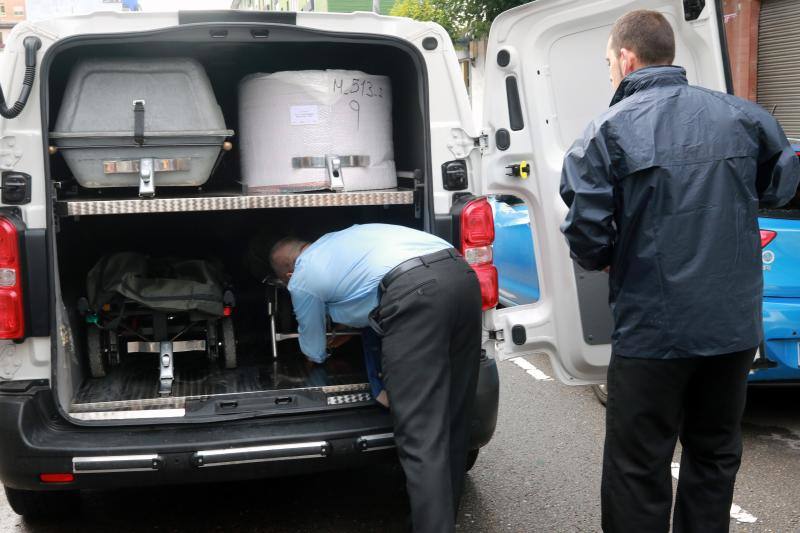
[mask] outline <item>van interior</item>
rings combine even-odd
[[[52,132],[71,70],[82,57],[192,57],[201,63],[207,72],[228,128],[237,131],[238,112],[237,89],[239,81],[250,73],[314,69],[351,69],[390,77],[393,90],[393,142],[401,190],[414,190],[411,201],[381,203],[380,194],[366,205],[351,204],[334,207],[263,208],[210,211],[201,210],[100,214],[73,216],[68,207],[77,203],[115,199],[151,203],[161,198],[200,198],[224,195],[243,195],[236,135],[231,139],[234,149],[223,154],[208,182],[200,187],[158,188],[155,199],[138,199],[136,189],[87,189],[79,186],[59,152],[49,156],[49,177],[55,183],[52,239],[56,295],[56,322],[62,334],[54,337],[55,384],[61,410],[78,423],[131,424],[141,420],[186,421],[372,406],[360,342],[356,337],[333,352],[324,366],[307,363],[295,338],[281,339],[273,350],[270,310],[275,307],[276,332],[287,334],[297,332],[288,292],[271,284],[267,257],[270,246],[279,238],[290,234],[310,240],[351,225],[374,222],[401,224],[420,229],[427,228],[424,188],[429,179],[428,133],[426,127],[426,80],[414,51],[386,38],[324,35],[298,29],[264,39],[254,30],[238,27],[221,39],[208,39],[209,28],[177,28],[143,36],[131,35],[106,39],[74,40],[57,51],[41,69],[47,93],[47,129]],[[153,257],[175,257],[213,261],[222,265],[236,302],[232,313],[237,359],[235,369],[208,358],[203,350],[174,353],[174,380],[168,395],[159,388],[159,353],[127,353],[125,342],[116,348],[117,358],[102,377],[93,377],[88,364],[87,313],[81,303],[87,293],[87,274],[103,256],[117,252],[135,252]]]

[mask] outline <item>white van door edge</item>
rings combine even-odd
[[[720,0],[539,0],[502,13],[492,25],[488,44],[485,79],[484,131],[488,136],[488,146],[484,151],[481,167],[482,192],[486,194],[512,194],[524,200],[529,207],[541,296],[537,303],[496,310],[488,317],[490,337],[486,350],[501,359],[536,353],[548,354],[557,377],[567,384],[603,383],[611,351],[612,320],[608,305],[608,279],[605,273],[582,271],[570,258],[567,244],[559,228],[568,210],[558,194],[563,154],[593,118],[607,108],[613,94],[604,52],[614,20],[634,9],[660,10],[672,24],[676,37],[676,64],[686,68],[690,83],[725,92],[729,86],[720,13]],[[516,176],[512,166],[527,162],[527,177]]]

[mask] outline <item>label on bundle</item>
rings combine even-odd
[[[290,107],[290,121],[291,125],[313,125],[319,123],[319,117],[318,106],[314,105],[299,105]]]

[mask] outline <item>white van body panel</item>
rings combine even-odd
[[[605,51],[611,27],[618,17],[633,9],[654,9],[663,12],[675,29],[677,48],[675,63],[686,68],[690,83],[721,91],[726,91],[725,67],[715,1],[709,0],[696,20],[686,22],[682,0],[540,0],[502,13],[491,27],[487,56],[484,130],[489,134],[490,148],[483,159],[482,176],[484,192],[511,194],[523,199],[529,208],[541,291],[540,300],[533,304],[498,310],[493,313],[491,329],[498,331],[498,340],[487,347],[502,359],[543,352],[548,355],[560,380],[571,385],[603,382],[611,352],[610,337],[602,342],[587,332],[582,316],[577,277],[582,276],[607,291],[607,275],[600,273],[576,273],[564,238],[559,229],[568,210],[558,194],[563,155],[592,119],[606,109],[612,96]],[[524,121],[523,129],[511,132],[505,82],[508,76],[516,76]],[[531,175],[527,180],[506,176],[506,166],[526,161],[531,164]],[[510,147],[503,152],[494,143],[495,133],[502,128],[510,131]],[[511,341],[513,326],[524,327],[525,339],[521,345]],[[501,49],[508,52],[510,60],[506,67],[499,66],[496,58]],[[607,304],[595,296],[593,310],[608,313]]]

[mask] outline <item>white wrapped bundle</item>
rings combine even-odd
[[[336,171],[329,171],[332,160],[337,157],[341,165],[340,175],[346,191],[382,189],[397,187],[392,138],[391,85],[387,76],[372,76],[359,71],[327,70],[323,71],[297,71],[250,75],[242,81],[239,88],[239,125],[243,178],[249,192],[272,193],[331,189],[337,187]]]

